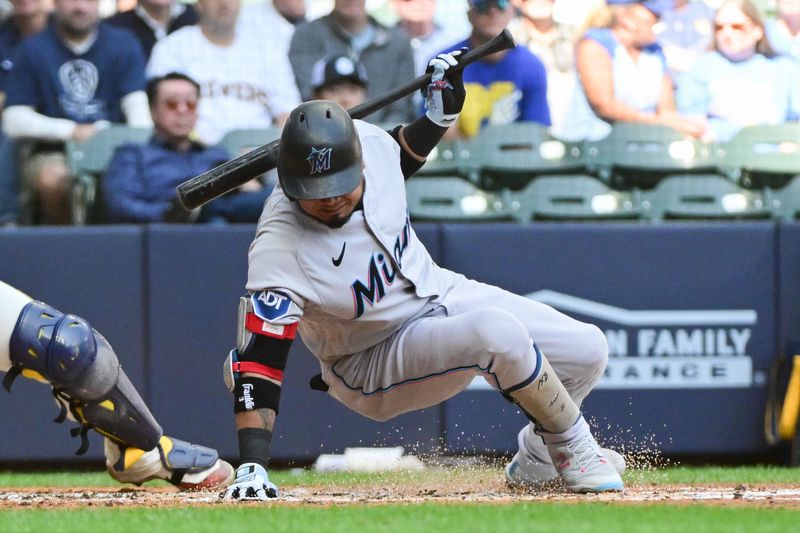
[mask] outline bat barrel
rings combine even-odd
[[[238,187],[275,167],[279,150],[279,138],[249,152],[228,161],[178,185],[177,190],[178,197],[182,205],[188,210],[196,208]]]

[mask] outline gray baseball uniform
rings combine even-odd
[[[277,187],[267,202],[250,249],[247,289],[251,292],[254,311],[270,327],[279,328],[296,323],[306,345],[321,361],[323,378],[333,396],[352,409],[368,417],[381,420],[439,403],[464,389],[477,374],[482,374],[493,387],[506,391],[525,383],[536,372],[539,361],[533,342],[543,351],[576,403],[580,403],[601,377],[607,357],[606,339],[598,328],[563,315],[550,307],[497,288],[468,279],[435,264],[409,223],[403,176],[400,169],[400,147],[386,131],[364,122],[355,121],[363,152],[365,186],[362,206],[343,227],[333,230],[308,216]]]

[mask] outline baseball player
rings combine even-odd
[[[0,281],[0,371],[7,372],[2,385],[9,391],[13,380],[20,375],[50,384],[61,411],[59,423],[68,417],[80,423],[81,447],[77,454],[85,452],[88,447],[87,431],[93,429],[105,437],[104,451],[108,473],[120,482],[139,484],[152,479],[163,479],[184,490],[212,489],[227,486],[233,478],[233,468],[226,462],[218,458],[217,451],[163,435],[162,430],[122,369],[115,353],[104,337],[78,316],[63,313],[40,301],[36,301],[11,286]]]
[[[520,450],[505,470],[511,485],[536,485],[560,477],[568,489],[577,492],[621,491],[624,461],[615,451],[600,449],[578,407],[600,378],[607,361],[606,339],[597,327],[574,320],[541,303],[469,279],[436,265],[410,225],[403,181],[415,173],[461,110],[465,95],[461,73],[452,71],[464,50],[437,55],[428,66],[433,78],[426,91],[426,115],[388,132],[367,123],[351,119],[343,108],[329,101],[308,101],[293,110],[282,132],[278,164],[279,184],[266,203],[249,253],[248,296],[240,302],[238,345],[225,362],[226,380],[233,393],[241,464],[224,496],[233,499],[263,499],[277,496],[277,488],[268,478],[269,449],[287,355],[297,332],[320,361],[322,373],[312,380],[312,387],[324,390],[356,412],[379,421],[442,402],[466,388],[476,374],[481,376],[531,419],[519,434]]]

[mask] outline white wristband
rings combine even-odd
[[[436,114],[426,111],[426,116],[434,123],[441,127],[449,127],[456,122],[459,115],[458,113],[454,114],[444,115],[436,113]]]

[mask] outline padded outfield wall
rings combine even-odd
[[[595,224],[416,224],[417,233],[441,265],[554,306],[577,318],[598,324],[609,339],[611,357],[604,379],[583,408],[596,423],[599,433],[619,444],[654,443],[665,453],[732,454],[765,452],[763,421],[767,369],[775,354],[790,342],[800,340],[800,224],[741,223]],[[236,306],[245,281],[247,249],[253,234],[253,226],[154,226],[73,228],[19,228],[0,231],[0,278],[56,307],[85,317],[112,342],[126,369],[169,434],[217,447],[225,457],[237,454],[231,399],[221,380],[221,364],[235,340]],[[376,424],[350,412],[324,393],[309,390],[308,379],[319,371],[315,359],[297,342],[290,357],[273,448],[276,459],[308,459],[349,446],[402,445],[421,451],[513,453],[524,417],[477,377],[469,390],[440,406]],[[0,438],[0,460],[69,460],[79,443],[66,429],[51,422],[58,412],[45,386],[18,378],[11,394],[0,394],[5,427]],[[94,435],[88,458],[101,458],[101,440]]]

